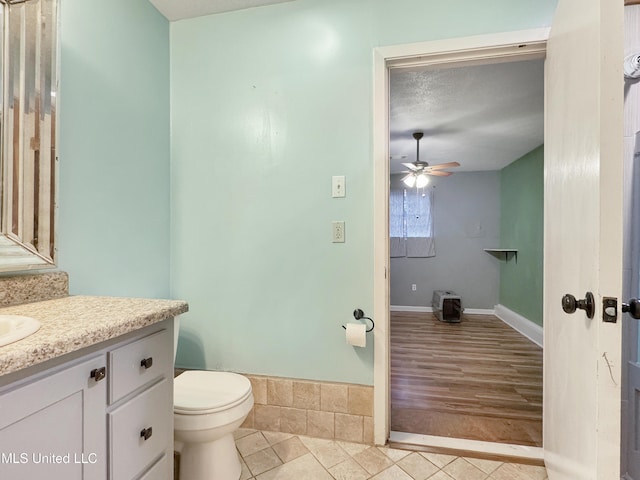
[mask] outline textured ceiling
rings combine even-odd
[[[390,76],[390,139],[391,173],[407,170],[399,163],[416,161],[416,142],[411,135],[415,131],[423,131],[425,135],[420,142],[420,159],[432,165],[454,161],[462,164],[455,171],[499,170],[543,143],[544,93],[544,60],[526,61],[441,69],[392,69]],[[395,158],[405,155],[405,159]]]
[[[149,0],[167,19],[171,21],[207,15],[229,11],[238,10],[260,6],[281,3],[294,0]]]

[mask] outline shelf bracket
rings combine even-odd
[[[508,263],[510,254],[512,258],[514,258],[516,264],[517,264],[518,254],[518,249],[511,249],[489,248],[485,248],[484,251],[498,258],[504,258],[504,261]]]

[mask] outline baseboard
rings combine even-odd
[[[420,312],[422,313],[433,312],[433,311],[432,307],[420,306],[403,306],[391,305],[390,307],[390,311],[401,312]]]
[[[389,307],[391,312],[417,312],[426,313],[433,312],[433,308],[424,306],[403,306],[393,305]],[[464,313],[468,314],[491,315],[495,314],[493,309],[484,309],[464,308]]]
[[[539,346],[543,348],[543,327],[542,327],[523,316],[511,310],[503,305],[499,304],[495,306],[495,315],[504,322]]]
[[[474,314],[479,315],[494,315],[496,312],[492,309],[482,309],[468,308],[464,308],[464,312],[465,314],[474,315]]]

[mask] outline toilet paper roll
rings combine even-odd
[[[346,340],[348,344],[359,347],[366,347],[366,325],[363,324],[347,323],[346,328]]]

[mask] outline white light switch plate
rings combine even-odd
[[[346,193],[346,185],[345,176],[332,176],[332,197],[336,198],[339,197],[345,197]]]

